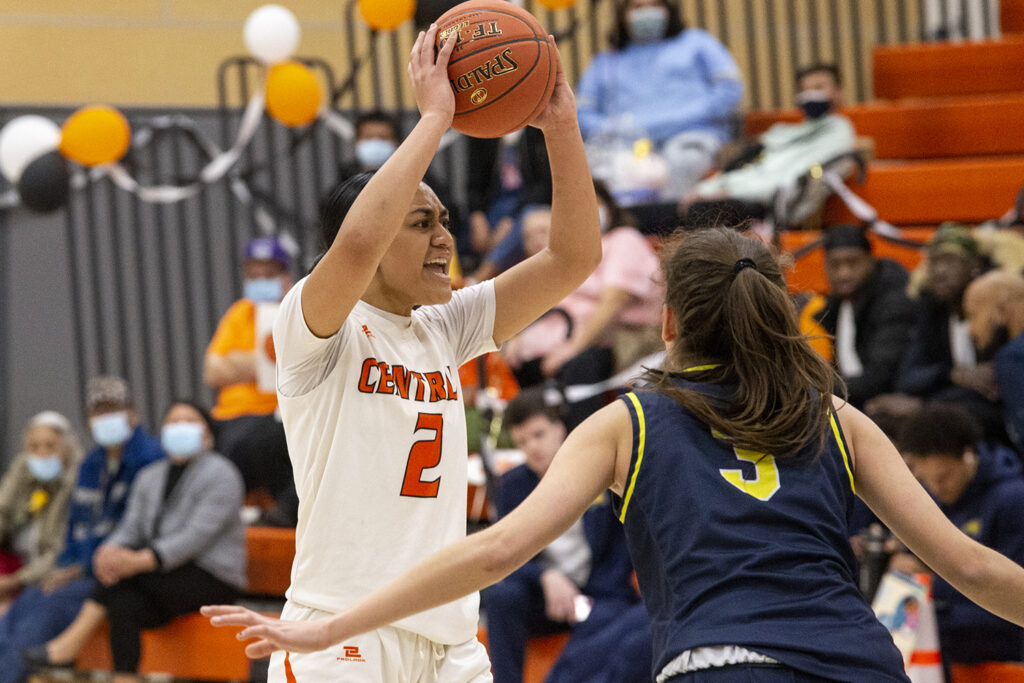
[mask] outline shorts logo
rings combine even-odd
[[[368,327],[367,325],[363,324],[362,326],[362,330],[367,337],[370,338],[375,338],[375,336],[372,332]]]
[[[482,103],[486,100],[488,93],[486,88],[478,88],[471,93],[470,97],[471,103],[477,105]]]
[[[366,661],[361,654],[358,646],[343,646],[344,656],[336,658],[336,661],[357,662],[364,662]]]

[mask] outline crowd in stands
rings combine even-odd
[[[157,439],[143,428],[124,379],[104,376],[89,381],[83,406],[95,446],[85,454],[68,419],[52,411],[38,413],[25,427],[22,452],[10,459],[0,484],[0,683],[23,681],[29,664],[70,664],[101,621],[109,620],[114,669],[126,675],[138,670],[141,629],[154,628],[205,604],[231,602],[245,590],[245,539],[240,514],[246,494],[270,495],[256,523],[294,527],[299,504],[277,401],[271,322],[295,275],[292,257],[274,237],[252,239],[243,255],[244,293],[222,317],[205,355],[203,378],[218,396],[210,416],[189,400],[171,403]],[[733,144],[743,85],[735,60],[713,36],[684,24],[675,3],[664,0],[627,0],[619,5],[610,50],[596,56],[578,83],[579,120],[591,159],[600,208],[603,260],[587,282],[500,351],[523,392],[506,407],[505,429],[526,460],[496,481],[495,512],[504,517],[535,488],[567,432],[611,398],[606,391],[556,408],[542,389],[599,384],[660,350],[663,289],[655,243],[640,231],[632,204],[667,201],[688,211],[687,228],[713,224],[744,228],[773,211],[776,199],[812,167],[848,157],[857,147],[855,130],[841,112],[843,83],[836,67],[819,63],[796,74],[802,122],[775,125],[757,139]],[[1024,261],[1024,237],[1012,230],[982,230],[947,222],[924,247],[925,262],[912,274],[896,261],[878,257],[864,225],[836,225],[822,235],[829,293],[796,296],[803,333],[840,375],[835,391],[879,421],[901,449],[909,466],[954,523],[977,540],[1024,564]],[[548,681],[647,681],[651,626],[633,584],[622,532],[606,500],[598,500],[575,527],[482,597],[496,682],[521,680],[527,638],[568,629],[572,634]],[[551,219],[551,175],[540,130],[528,128],[495,140],[470,140],[464,222],[441,184],[426,179],[450,209],[469,283],[492,277],[546,246]],[[939,579],[934,588],[944,658],[950,662],[1024,661],[1024,633],[970,603]],[[399,118],[379,110],[358,118],[352,161],[339,170],[340,180],[379,169],[403,139]],[[824,187],[805,193],[801,217],[821,207]],[[894,567],[918,569],[914,560],[895,547]]]

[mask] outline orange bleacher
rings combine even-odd
[[[1007,36],[1000,40],[951,43],[940,42],[876,47],[874,53],[874,95],[880,99],[997,93],[1015,93],[1024,91],[1024,36]]]

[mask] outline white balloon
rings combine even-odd
[[[272,64],[286,60],[293,55],[299,45],[300,35],[300,27],[297,19],[291,11],[281,5],[269,4],[258,8],[249,15],[244,26],[244,41],[251,54],[264,63]]]
[[[50,119],[37,115],[24,115],[11,120],[0,131],[0,171],[13,184],[17,183],[24,169],[33,161],[43,155],[56,149],[61,141],[60,128]]]

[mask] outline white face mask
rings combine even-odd
[[[202,450],[204,433],[202,425],[192,422],[174,422],[163,426],[161,433],[161,444],[170,457],[180,460],[193,457]]]
[[[652,43],[663,39],[666,35],[668,24],[668,11],[665,7],[657,6],[651,6],[630,10],[626,17],[628,32],[633,42],[640,44]]]
[[[132,433],[132,428],[129,421],[127,412],[123,411],[101,415],[90,419],[90,425],[93,437],[96,443],[106,448],[117,447],[122,445],[128,441]]]
[[[30,472],[35,479],[40,482],[49,482],[58,478],[63,470],[63,463],[60,454],[51,454],[49,455],[29,455],[27,459],[27,464]]]
[[[380,168],[394,152],[397,148],[394,142],[377,138],[369,138],[360,140],[355,143],[355,151],[356,157],[360,164],[367,168],[374,169]]]

